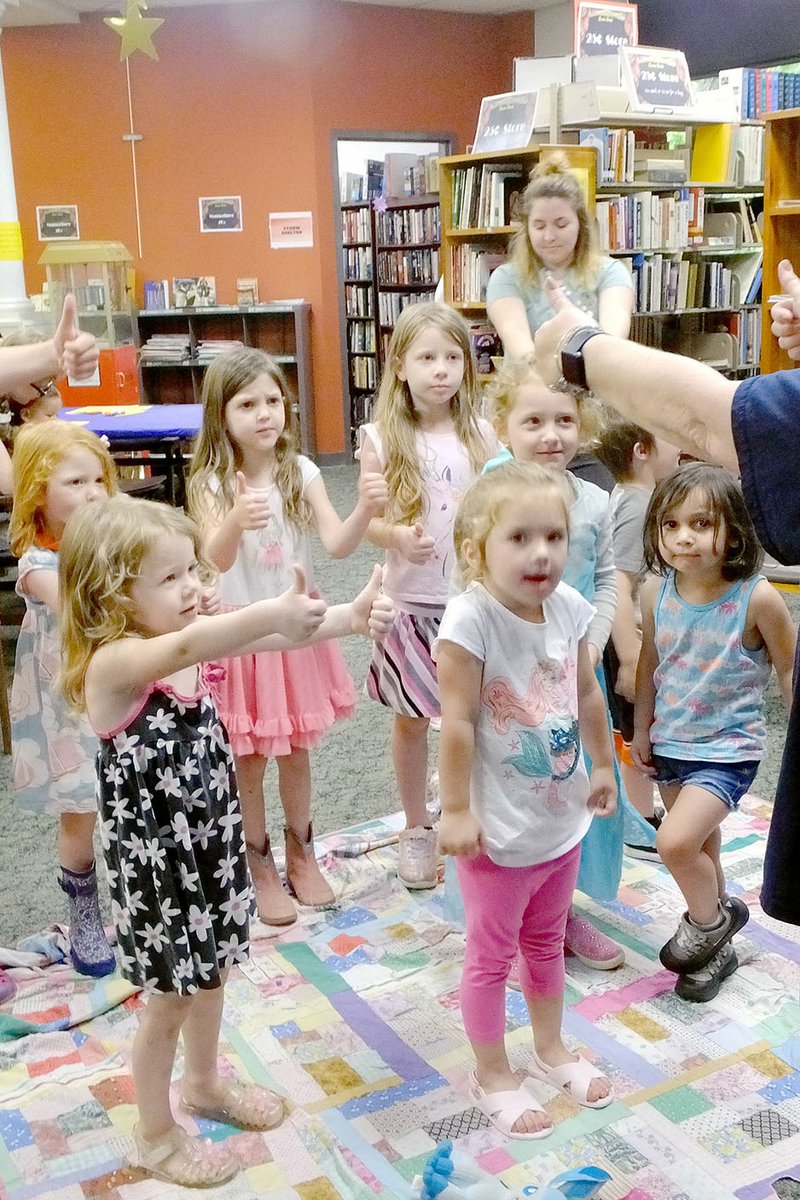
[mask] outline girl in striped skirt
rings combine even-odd
[[[361,428],[361,474],[384,474],[390,496],[383,517],[370,522],[368,538],[386,550],[385,592],[393,599],[397,615],[393,627],[382,646],[375,646],[366,688],[368,695],[393,711],[392,752],[397,785],[406,817],[406,829],[400,833],[399,878],[409,888],[433,888],[437,881],[437,841],[426,810],[427,736],[430,719],[440,715],[438,684],[431,650],[447,600],[453,556],[453,526],[460,495],[499,446],[491,425],[477,416],[478,383],[467,322],[451,308],[435,303],[422,303],[403,310],[393,331],[376,405],[375,421]]]

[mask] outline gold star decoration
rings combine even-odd
[[[127,59],[134,51],[139,50],[158,62],[158,56],[152,41],[153,34],[164,22],[164,18],[149,18],[142,15],[141,9],[146,7],[142,0],[129,0],[124,17],[104,18],[104,22],[120,36],[120,61]]]

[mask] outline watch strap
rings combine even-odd
[[[585,390],[589,390],[586,375],[585,365],[582,351],[587,341],[603,332],[598,326],[584,326],[572,330],[563,341],[560,346],[560,366],[562,379],[569,385]]]

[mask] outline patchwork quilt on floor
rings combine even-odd
[[[800,931],[762,916],[758,902],[768,811],[753,799],[724,823],[724,860],[731,891],[749,903],[753,917],[735,942],[741,965],[713,1002],[697,1006],[679,1000],[657,954],[681,912],[680,897],[663,868],[627,859],[622,889],[615,904],[584,903],[585,911],[626,948],[626,966],[609,973],[594,972],[569,958],[565,1036],[612,1078],[618,1099],[605,1110],[583,1110],[542,1083],[532,1087],[557,1124],[553,1136],[538,1142],[507,1141],[468,1100],[470,1053],[460,1020],[458,990],[464,936],[445,919],[444,892],[410,894],[395,879],[396,849],[390,846],[358,858],[326,857],[326,865],[342,897],[337,909],[309,914],[279,937],[257,937],[251,964],[233,976],[226,993],[222,1067],[282,1091],[294,1105],[282,1127],[263,1136],[184,1117],[186,1127],[217,1139],[230,1139],[245,1168],[235,1181],[208,1194],[228,1198],[268,1196],[278,1200],[364,1200],[377,1196],[410,1198],[412,1180],[437,1142],[449,1137],[510,1186],[546,1182],[565,1168],[591,1163],[611,1174],[601,1200],[715,1200],[771,1197],[776,1177],[800,1174]],[[60,967],[25,982],[6,1011],[6,1040],[0,1043],[0,1196],[64,1199],[152,1200],[187,1195],[124,1165],[135,1113],[128,1061],[140,997],[117,978],[96,985]],[[523,997],[507,992],[508,1041],[513,1065],[525,1069],[531,1041]],[[378,837],[389,828],[377,822],[361,828]]]

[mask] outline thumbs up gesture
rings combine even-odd
[[[321,597],[314,598],[308,595],[305,571],[299,564],[292,567],[293,579],[291,586],[275,602],[279,607],[280,621],[278,632],[292,642],[302,642],[308,639],[321,625],[327,609],[327,604]]]
[[[235,477],[235,496],[232,514],[241,531],[262,529],[269,523],[271,512],[264,492],[249,490],[244,472],[238,471]]]
[[[549,320],[540,325],[534,336],[536,369],[546,384],[551,387],[558,383],[561,377],[561,366],[560,357],[557,352],[561,339],[573,329],[598,324],[586,312],[576,307],[568,297],[563,287],[553,277],[546,277],[544,284],[544,292],[555,315]]]
[[[425,533],[424,528],[419,522],[412,526],[404,525],[396,525],[394,533],[395,548],[402,556],[415,565],[422,565],[430,559],[433,554],[435,545],[434,539]]]
[[[79,330],[75,294],[69,293],[65,298],[60,320],[53,338],[53,344],[60,371],[75,379],[85,379],[91,377],[97,369],[99,358],[99,352],[96,340],[93,335]]]
[[[372,517],[381,516],[389,499],[388,486],[382,473],[378,471],[362,471],[358,481],[359,505]]]
[[[800,281],[789,260],[782,260],[778,265],[778,274],[783,296],[771,309],[772,333],[778,338],[779,344],[793,361],[800,361]]]
[[[351,626],[353,633],[371,637],[376,642],[382,642],[394,622],[395,611],[393,601],[382,592],[386,568],[376,565],[366,586],[350,604],[351,614]]]

